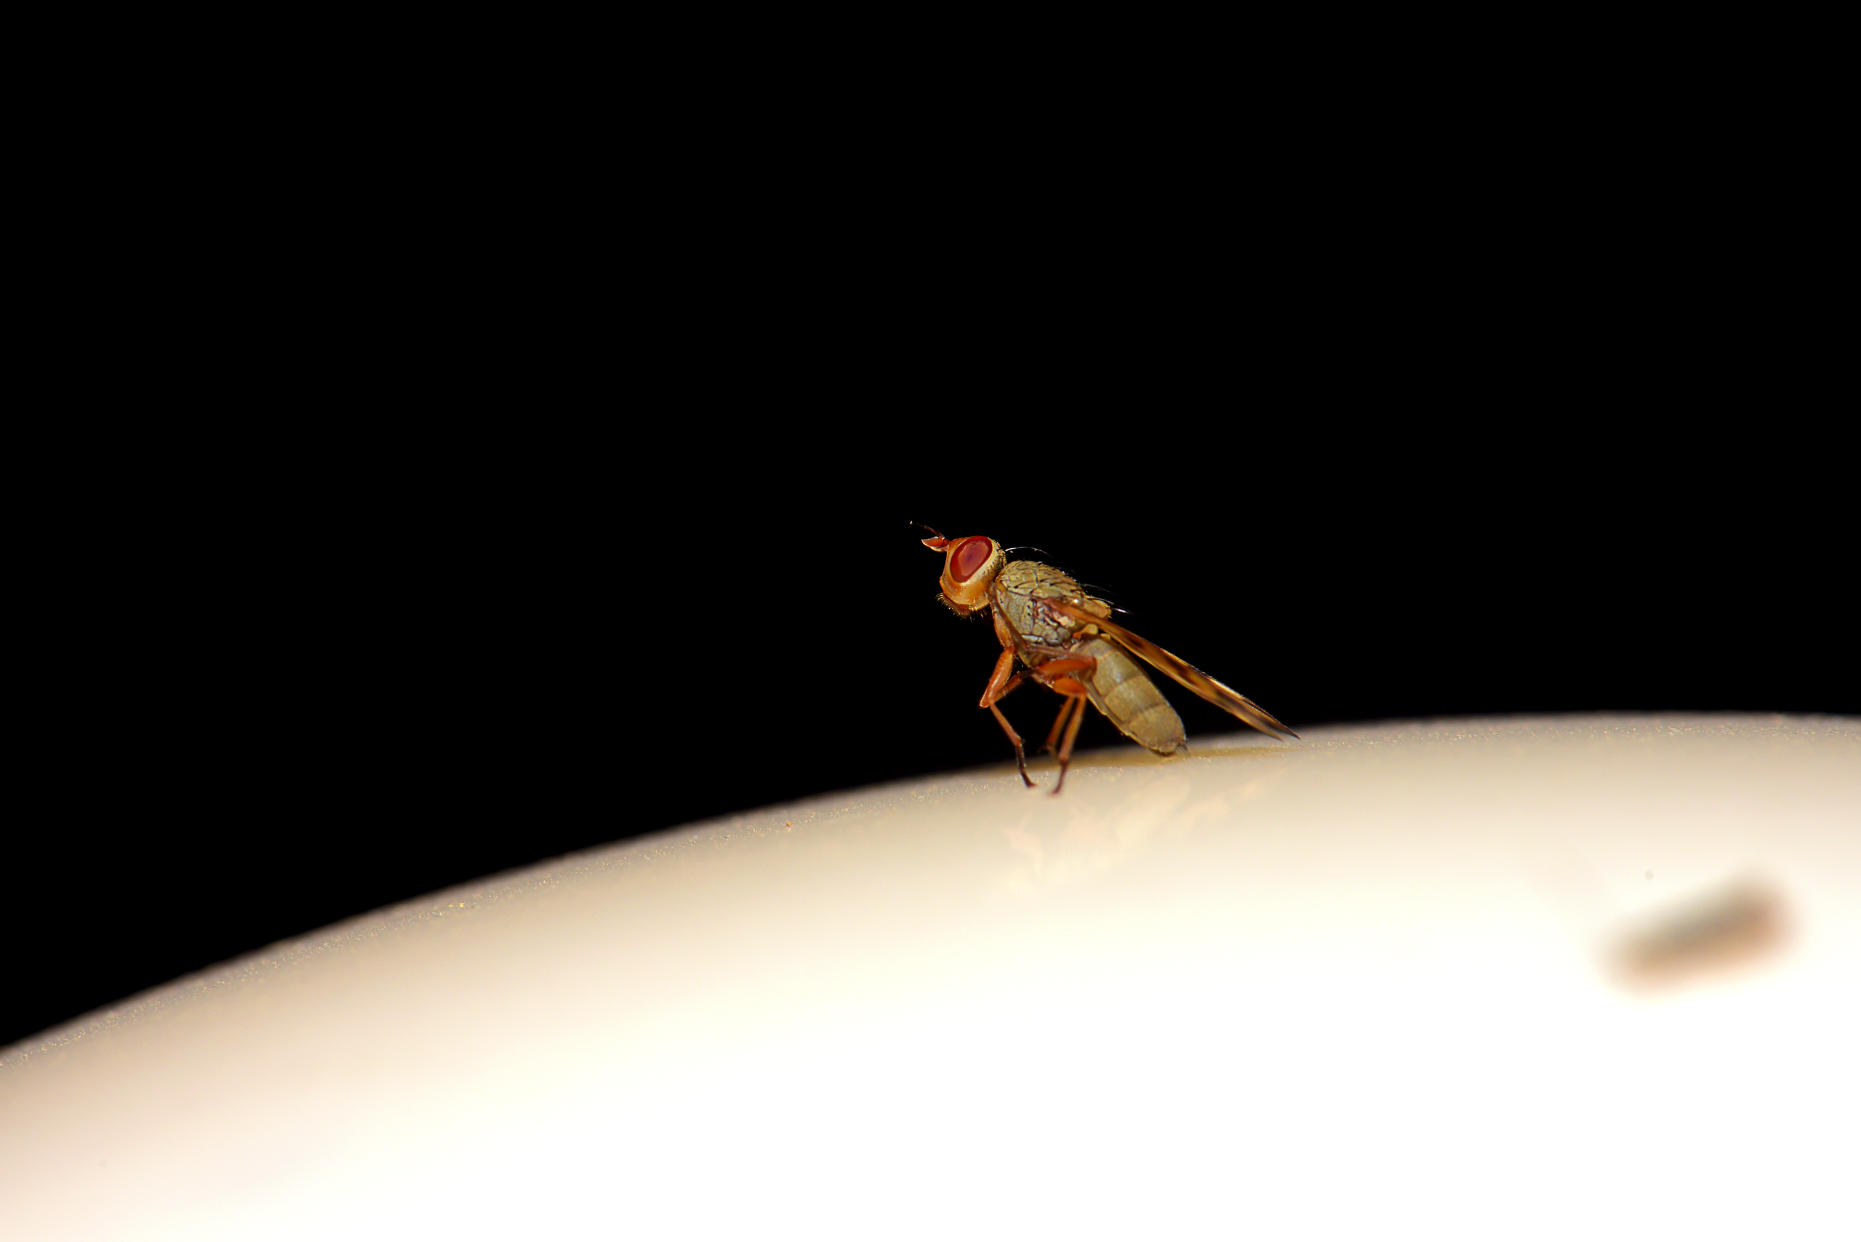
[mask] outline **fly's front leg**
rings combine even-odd
[[[1031,788],[1033,784],[1027,773],[1022,739],[1010,724],[997,705],[998,701],[1020,684],[1026,673],[1011,674],[1016,656],[1013,651],[1005,648],[997,662],[979,705],[990,710],[1013,745],[1020,774],[1026,785]]]

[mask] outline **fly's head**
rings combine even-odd
[[[945,562],[940,584],[944,601],[960,614],[967,614],[988,606],[990,586],[1006,561],[1006,553],[994,539],[977,536],[949,539],[933,531],[934,537],[921,540],[924,546],[945,553]]]

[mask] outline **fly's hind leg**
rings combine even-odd
[[[1060,792],[1070,760],[1076,736],[1085,714],[1085,698],[1083,693],[1071,700],[1075,705],[1058,756],[1060,775],[1053,792],[1056,796]]]
[[[1057,795],[1062,788],[1078,730],[1085,714],[1087,691],[1085,686],[1074,674],[1096,669],[1096,659],[1083,656],[1067,656],[1044,662],[1031,670],[1036,678],[1063,696],[1065,700],[1046,741],[1046,748],[1051,749],[1056,738],[1061,738],[1057,757],[1060,771],[1053,793]],[[1065,733],[1061,739],[1062,724]]]
[[[1047,739],[1046,748],[1051,748],[1065,721],[1065,730],[1058,755],[1061,774],[1052,793],[1057,794],[1062,786],[1078,729],[1084,714],[1086,687],[1073,674],[1096,669],[1096,659],[1080,656],[1064,656],[1049,660],[1019,673],[1013,673],[1015,653],[1004,647],[978,705],[990,710],[1014,747],[1019,771],[1025,785],[1031,788],[1033,783],[1027,772],[1023,740],[996,704],[1031,674],[1039,681],[1064,696],[1066,700]]]
[[[1069,714],[1079,702],[1077,696],[1064,696],[1061,708],[1041,748],[1041,752],[1052,752],[1056,749]]]

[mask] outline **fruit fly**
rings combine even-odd
[[[1060,792],[1086,703],[1090,703],[1131,739],[1160,755],[1186,749],[1183,723],[1135,660],[1134,655],[1257,730],[1284,739],[1298,735],[1246,697],[1110,619],[1111,605],[1086,593],[1075,580],[1053,567],[1030,560],[1008,560],[1006,552],[994,539],[978,536],[950,539],[925,526],[934,536],[920,542],[946,556],[940,583],[943,601],[962,616],[990,609],[995,633],[1003,648],[978,705],[989,709],[1014,746],[1020,775],[1030,788],[1023,742],[997,704],[1028,677],[1060,694],[1064,700],[1043,748],[1056,748],[1060,774],[1052,793]]]

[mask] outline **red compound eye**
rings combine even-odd
[[[993,545],[991,540],[985,537],[971,537],[962,541],[953,552],[950,562],[951,577],[957,582],[965,582],[976,574],[991,558]]]

